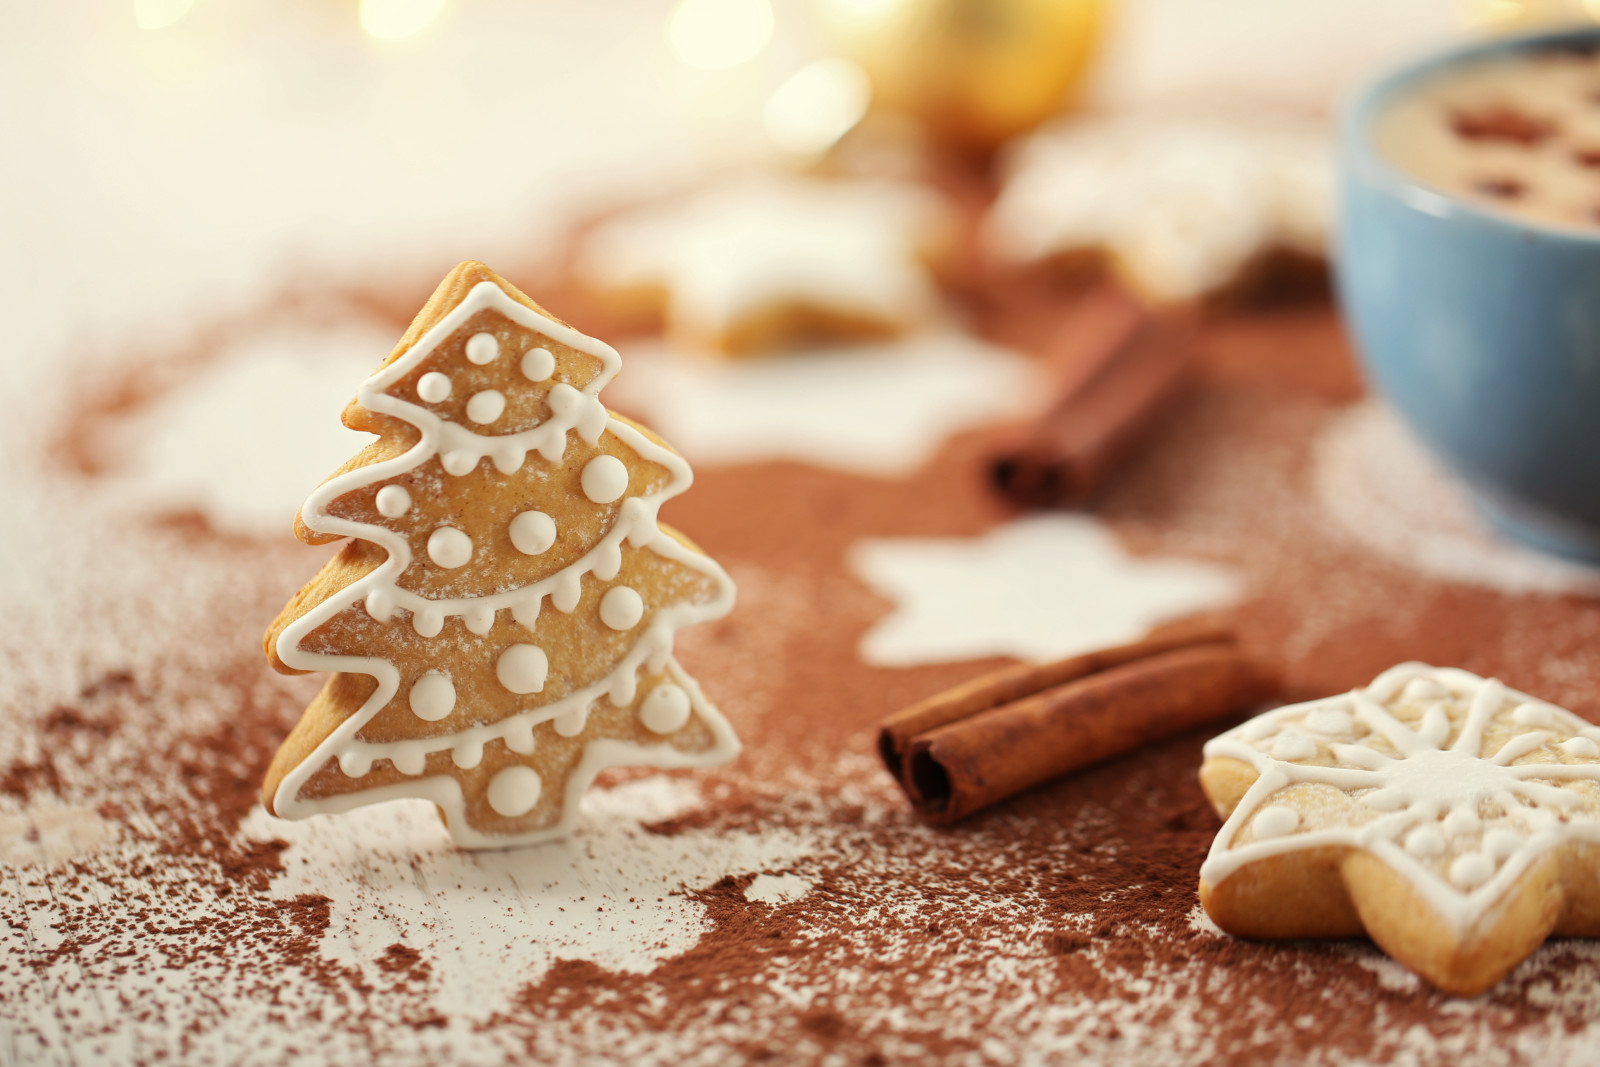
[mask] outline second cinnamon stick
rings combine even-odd
[[[905,756],[903,786],[920,811],[935,823],[947,823],[1049,779],[1101,761],[1163,737],[1246,708],[1264,695],[1264,679],[1233,643],[1215,643],[1175,649],[1095,673],[913,737]]]

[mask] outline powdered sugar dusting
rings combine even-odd
[[[571,838],[535,847],[474,853],[456,849],[426,801],[392,802],[334,817],[287,824],[256,809],[243,825],[244,834],[257,840],[286,839],[285,876],[273,884],[272,894],[285,898],[309,892],[330,897],[330,926],[321,951],[342,964],[371,972],[391,942],[424,954],[430,965],[432,1006],[452,1019],[479,1022],[508,1006],[508,999],[523,983],[539,981],[557,960],[587,960],[610,972],[649,973],[661,960],[690,950],[707,929],[704,906],[688,894],[730,874],[789,864],[808,851],[807,835],[789,831],[723,834],[701,829],[670,836],[650,833],[643,824],[682,816],[700,805],[697,790],[682,780],[658,776],[635,780],[585,797],[582,822]]]
[[[1200,610],[1223,606],[1238,598],[1240,587],[1234,573],[1214,565],[1183,560],[1133,558],[1124,552],[1109,529],[1092,517],[1070,515],[1023,518],[974,540],[873,540],[856,545],[851,556],[856,570],[873,587],[896,602],[897,609],[864,636],[861,647],[862,658],[875,665],[894,666],[1005,655],[1026,658],[1060,657],[1137,638],[1153,624]]]
[[[24,478],[0,486],[0,503],[29,519],[1,530],[0,575],[13,598],[0,618],[0,814],[23,819],[56,805],[92,811],[113,834],[61,862],[0,865],[0,1056],[23,1062],[286,1062],[715,1064],[755,1060],[825,1062],[1431,1062],[1580,1061],[1596,1040],[1600,959],[1592,942],[1552,941],[1486,996],[1461,1003],[1403,980],[1365,943],[1264,945],[1228,939],[1196,920],[1195,875],[1219,824],[1194,780],[1204,736],[1190,734],[1040,788],[945,831],[918,825],[870,752],[880,716],[987,667],[969,662],[886,670],[861,663],[858,642],[893,606],[851,575],[844,555],[860,539],[975,538],[996,522],[970,443],[955,440],[911,478],[890,482],[787,464],[705,470],[670,520],[727,561],[746,593],[732,615],[686,636],[678,651],[748,742],[742,759],[714,773],[609,779],[590,800],[540,935],[500,882],[446,850],[431,819],[399,806],[293,826],[253,815],[263,769],[318,680],[271,676],[260,657],[259,627],[319,562],[291,540],[239,542],[152,522],[95,492],[49,489]],[[1329,520],[1307,475],[1310,440],[1340,409],[1325,397],[1206,379],[1164,427],[1160,448],[1131,460],[1097,508],[1119,542],[1138,555],[1206,560],[1241,576],[1240,636],[1311,694],[1346,689],[1405,656],[1457,663],[1591,715],[1600,710],[1600,622],[1590,602],[1574,597],[1514,597],[1400,568],[1351,542]],[[454,1011],[475,960],[500,983],[480,1004]],[[765,900],[777,879],[810,887],[787,900]],[[496,879],[537,859],[505,852]],[[1298,328],[1312,359],[1323,324]],[[672,882],[631,912],[626,897]],[[628,918],[669,944],[635,939]],[[1288,372],[1275,343],[1268,377]]]
[[[1316,486],[1322,504],[1352,538],[1383,556],[1437,577],[1515,593],[1600,592],[1600,569],[1556,558],[1516,544],[1495,533],[1473,509],[1463,486],[1432,457],[1388,407],[1374,400],[1357,404],[1329,423],[1314,444]]]
[[[199,511],[219,530],[267,536],[288,529],[308,487],[317,485],[373,437],[341,426],[337,416],[361,382],[391,348],[395,337],[387,330],[351,323],[329,328],[287,328],[251,338],[229,348],[153,406],[124,421],[117,435],[122,448],[121,476],[105,486],[145,510]]]
[[[629,348],[626,369],[607,393],[607,401],[640,412],[697,466],[788,459],[881,477],[907,475],[928,459],[949,434],[1028,411],[1038,397],[1036,376],[1023,356],[956,331],[921,333],[898,341],[731,364],[710,362],[665,346]]]

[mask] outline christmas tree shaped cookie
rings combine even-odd
[[[676,767],[722,763],[738,751],[736,736],[672,656],[675,631],[728,613],[735,589],[723,569],[680,534],[657,523],[658,508],[692,481],[688,465],[653,433],[607,411],[597,396],[620,368],[616,351],[560,322],[481,264],[465,263],[446,277],[386,361],[363,384],[342,417],[347,426],[379,435],[314,492],[297,517],[296,534],[310,545],[346,540],[338,554],[285,607],[266,635],[266,651],[278,671],[334,671],[278,753],[264,781],[264,805],[274,814],[295,819],[400,797],[423,797],[438,805],[456,841],[471,848],[544,841],[571,826],[582,792],[603,767],[632,764]]]

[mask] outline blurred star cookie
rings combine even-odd
[[[1332,164],[1325,133],[1317,127],[1264,116],[1133,115],[1063,121],[1025,141],[1012,157],[1002,191],[985,223],[985,246],[1002,262],[1023,265],[1107,258],[1110,268],[1153,303],[1188,301],[1231,286],[1268,252],[1283,251],[1316,258],[1325,256],[1332,216]]]
[[[1200,778],[1206,794],[1226,821],[1201,869],[1200,898],[1208,914],[1222,929],[1244,938],[1293,939],[1368,935],[1386,952],[1447,992],[1472,996],[1493,986],[1549,936],[1600,936],[1600,730],[1567,711],[1462,670],[1407,663],[1386,671],[1364,690],[1268,711],[1207,743]]]
[[[583,285],[626,307],[648,306],[661,313],[669,339],[686,348],[730,355],[754,354],[819,342],[890,337],[917,327],[936,313],[938,300],[928,265],[949,240],[951,224],[943,203],[927,189],[901,182],[780,177],[744,176],[681,198],[640,208],[603,222],[579,248],[576,270]]]

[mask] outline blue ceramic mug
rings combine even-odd
[[[1600,230],[1563,229],[1486,209],[1414,180],[1381,156],[1373,145],[1374,126],[1388,105],[1413,87],[1458,65],[1518,50],[1600,42],[1600,31],[1590,29],[1465,46],[1401,68],[1359,92],[1344,114],[1341,132],[1340,219],[1335,266],[1340,300],[1370,380],[1438,457],[1463,478],[1489,521],[1516,539],[1566,555],[1600,561]]]

